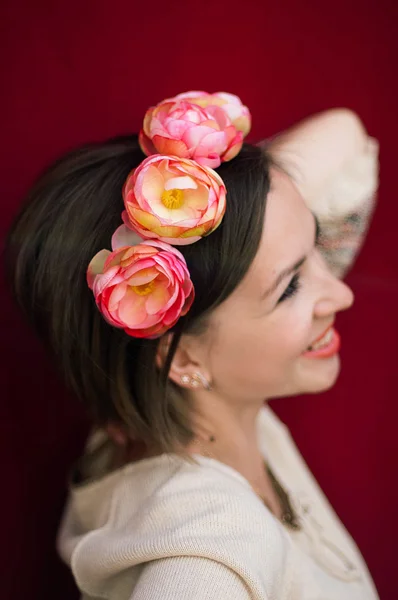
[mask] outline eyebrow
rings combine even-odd
[[[307,258],[307,255],[298,260],[295,264],[285,269],[281,272],[273,283],[262,295],[261,299],[263,300],[275,291],[283,280],[289,275],[296,271],[303,265]],[[314,246],[319,242],[321,235],[321,229],[319,221],[316,215],[311,210],[311,214],[313,215],[315,223],[315,235]]]

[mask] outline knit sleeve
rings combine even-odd
[[[252,598],[247,587],[239,575],[225,565],[210,559],[198,557],[183,556],[162,559],[150,562],[145,566],[129,600],[219,600],[223,599],[234,600],[248,600]],[[268,599],[264,596],[263,600]]]
[[[320,250],[333,273],[340,278],[344,277],[352,266],[364,242],[375,207],[379,168],[378,155],[378,141],[368,135],[360,119],[351,111],[344,109],[334,109],[307,119],[288,131],[259,143],[268,150],[276,162],[293,180],[310,210],[316,214],[320,223],[322,232],[320,243]]]

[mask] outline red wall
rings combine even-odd
[[[34,177],[52,158],[80,143],[138,129],[147,107],[163,98],[190,89],[223,90],[237,93],[251,109],[253,120],[252,140],[271,135],[313,112],[341,105],[355,109],[381,144],[381,184],[379,202],[367,243],[348,279],[356,294],[355,308],[338,318],[343,340],[341,377],[333,390],[321,395],[274,401],[273,406],[290,427],[304,455],[367,560],[383,600],[397,598],[394,571],[398,530],[396,477],[398,400],[398,277],[396,176],[397,116],[397,6],[394,0],[337,0],[332,4],[316,1],[218,0],[197,2],[97,0],[42,1],[3,0],[0,7],[1,39],[1,80],[0,113],[2,138],[0,234],[4,233]],[[80,450],[87,425],[77,404],[63,391],[41,349],[12,306],[6,294],[1,294],[2,359],[0,363],[2,387],[0,443],[3,460],[2,597],[12,600],[27,598],[68,600],[75,597],[70,577],[53,551],[54,537],[63,501],[68,467]]]

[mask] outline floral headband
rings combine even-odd
[[[237,156],[251,127],[251,117],[248,109],[237,96],[225,93],[188,92],[163,101],[147,111],[139,137],[139,143],[147,158],[128,175],[122,191],[125,209],[122,214],[123,223],[112,236],[111,250],[100,250],[91,261],[87,271],[87,282],[94,295],[97,306],[107,322],[135,338],[157,338],[175,325],[179,318],[187,314],[194,299],[194,289],[184,256],[174,246],[191,244],[214,231],[221,223],[226,207],[226,189],[222,179],[213,169]]]

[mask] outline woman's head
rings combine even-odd
[[[86,284],[86,270],[91,259],[100,249],[109,247],[111,236],[120,223],[120,214],[123,208],[121,190],[129,172],[140,164],[144,157],[134,136],[114,139],[104,144],[91,145],[70,154],[56,163],[37,183],[15,223],[8,240],[8,257],[9,271],[17,299],[56,357],[67,383],[84,400],[94,418],[100,423],[117,422],[125,426],[134,437],[162,450],[168,450],[178,443],[184,444],[191,438],[190,399],[181,384],[166,377],[181,336],[188,339],[203,339],[212,332],[211,316],[237,288],[245,277],[255,257],[262,238],[266,202],[269,190],[270,160],[266,153],[254,146],[244,145],[238,156],[218,169],[227,189],[228,207],[222,223],[214,233],[194,244],[179,248],[185,257],[195,289],[195,301],[187,315],[179,320],[173,329],[171,343],[169,335],[160,340],[136,339],[106,323],[97,309],[91,292]],[[168,345],[168,353],[159,350]]]
[[[170,374],[176,381],[184,373],[193,374],[199,371],[211,384],[216,395],[229,403],[257,403],[267,398],[318,392],[328,389],[333,385],[339,372],[339,357],[337,352],[331,356],[319,358],[305,352],[332,325],[338,312],[351,307],[353,295],[349,287],[332,274],[317,247],[320,235],[319,226],[288,175],[271,163],[270,172],[271,189],[267,196],[262,235],[254,259],[241,281],[209,317],[207,330],[200,336],[184,336],[176,353]]]

